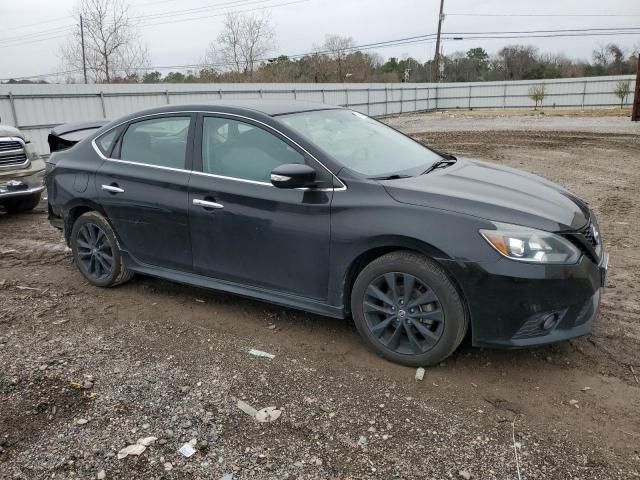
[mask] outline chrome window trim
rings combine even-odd
[[[162,112],[144,115],[121,122],[115,125],[91,141],[91,145],[101,159],[105,160],[137,165],[173,171],[188,172],[199,175],[204,175],[222,179],[254,184],[269,186],[275,188],[271,183],[249,180],[235,177],[230,177],[192,170],[160,166],[112,158],[105,156],[98,147],[96,143],[96,139],[108,133],[121,125],[141,119],[162,115],[184,114],[200,113],[236,117],[255,122],[277,133],[295,145],[302,151],[328,172],[336,180],[340,183],[339,187],[315,189],[305,188],[298,188],[294,190],[333,191],[343,191],[347,189],[346,185],[328,168],[314,156],[298,143],[279,130],[259,120],[242,115],[224,112],[204,110],[187,110],[183,111]]]

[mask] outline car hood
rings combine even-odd
[[[489,220],[526,226],[549,231],[577,230],[585,226],[589,218],[589,210],[586,204],[565,189],[538,176],[515,169],[475,160],[460,159],[455,164],[449,167],[436,170],[424,175],[381,182],[388,194],[398,202],[435,208],[471,215]]]
[[[16,128],[11,126],[5,125],[0,125],[0,137],[18,137],[24,140],[24,135]]]

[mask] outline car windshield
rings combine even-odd
[[[385,125],[355,111],[341,109],[304,112],[282,116],[278,118],[289,127],[322,149],[343,165],[354,171],[369,177],[388,177],[394,175],[419,175],[442,157],[428,148]]]

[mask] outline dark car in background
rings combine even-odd
[[[469,331],[474,346],[522,347],[560,341],[589,333],[599,305],[608,263],[595,216],[585,203],[558,185],[518,170],[439,153],[381,123],[355,111],[316,103],[256,100],[157,108],[129,115],[105,125],[70,148],[50,155],[46,180],[51,224],[63,229],[78,268],[92,285],[108,287],[124,282],[137,273],[228,292],[337,318],[352,316],[361,335],[374,350],[390,360],[413,366],[433,365],[451,354]]]

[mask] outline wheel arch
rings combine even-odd
[[[66,206],[64,217],[64,235],[67,245],[69,245],[71,232],[75,221],[83,214],[91,211],[95,211],[101,214],[109,223],[113,227],[103,208],[97,203],[89,199],[79,198],[74,200]]]
[[[447,266],[447,262],[438,260],[452,260],[450,256],[438,248],[425,242],[408,237],[396,236],[380,237],[372,244],[368,244],[352,261],[347,268],[343,278],[342,292],[345,311],[346,316],[351,315],[351,294],[354,282],[361,271],[370,263],[374,260],[386,254],[396,251],[409,251],[424,255],[435,262],[440,266],[454,286],[461,299],[468,319],[470,320],[470,314],[466,297],[460,283]],[[469,332],[471,329],[471,323],[469,320],[468,325]]]

